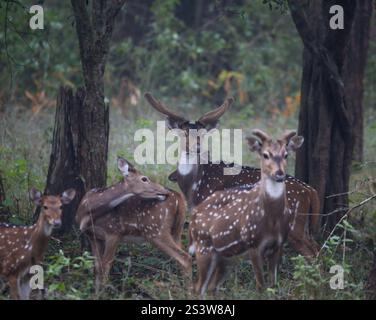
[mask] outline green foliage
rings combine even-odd
[[[47,299],[87,299],[92,297],[94,288],[93,271],[93,257],[88,252],[84,252],[81,256],[70,258],[65,256],[63,251],[61,250],[56,254],[48,257],[48,267],[46,274],[45,282],[48,286],[47,293],[48,291]]]
[[[5,28],[0,33],[0,44],[5,49],[0,50],[0,67],[4,70],[0,75],[0,80],[7,85],[7,96],[20,98],[24,96],[25,89],[31,92],[44,91],[48,93],[54,93],[58,86],[62,84],[67,85],[80,84],[81,77],[80,70],[80,63],[77,50],[71,49],[78,46],[74,29],[71,18],[70,7],[58,2],[50,6],[47,2],[43,4],[44,10],[44,30],[31,30],[29,26],[29,20],[32,16],[29,12],[30,5],[35,5],[35,1],[28,0],[23,2],[9,1],[7,6],[4,2],[0,11],[0,25]]]
[[[343,221],[337,225],[338,230],[342,231],[341,235],[334,234],[327,239],[322,246],[319,257],[309,263],[300,255],[291,258],[294,267],[293,278],[295,282],[294,290],[294,296],[300,299],[360,299],[364,297],[363,286],[363,279],[356,272],[353,265],[357,263],[351,255],[346,256],[346,250],[352,246],[353,240],[348,236],[353,235],[359,235],[359,231],[351,224],[346,220]],[[331,267],[338,265],[344,269],[344,289],[332,289],[330,286],[330,281],[334,274],[329,272]]]

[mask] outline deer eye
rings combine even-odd
[[[269,158],[269,157],[267,153],[263,153],[263,155],[264,159],[268,160]]]
[[[43,206],[43,209],[46,210],[49,208],[47,206]]]
[[[148,178],[147,177],[143,177],[142,176],[141,181],[146,182],[148,182]]]

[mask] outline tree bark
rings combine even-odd
[[[366,298],[370,300],[376,300],[376,250],[374,250],[373,255],[373,263],[368,277],[365,286],[366,294]]]
[[[68,205],[63,207],[62,226],[61,232],[68,231],[73,222],[74,215],[80,200],[85,192],[85,185],[80,173],[79,156],[80,150],[79,146],[80,132],[83,128],[80,127],[81,120],[82,106],[85,94],[84,89],[79,89],[74,96],[72,88],[61,87],[57,96],[57,100],[53,138],[51,155],[47,178],[47,185],[44,193],[54,195],[59,194],[65,190],[71,188],[75,188],[77,194],[74,200]]]
[[[289,6],[292,17],[304,44],[303,63],[303,72],[301,90],[302,99],[299,117],[299,133],[305,137],[305,142],[303,146],[297,153],[295,173],[298,178],[307,182],[318,190],[321,203],[321,212],[330,213],[323,221],[328,229],[332,229],[346,210],[348,206],[348,197],[346,193],[349,189],[350,166],[352,161],[355,137],[354,122],[354,114],[358,112],[357,103],[352,103],[352,95],[356,91],[346,92],[348,84],[363,76],[357,73],[359,69],[351,70],[345,66],[352,60],[351,52],[357,48],[348,48],[353,45],[351,36],[355,36],[353,29],[354,20],[360,24],[364,22],[355,19],[360,13],[363,3],[371,0],[353,1],[349,0],[304,2],[299,0],[289,0]],[[329,23],[331,16],[328,9],[333,5],[341,5],[344,10],[344,29],[331,30]],[[328,198],[327,195],[338,195]],[[356,115],[362,119],[362,114]]]
[[[106,186],[109,127],[109,109],[104,100],[104,72],[109,49],[109,45],[113,30],[115,18],[126,0],[109,1],[99,0],[89,2],[85,0],[72,0],[71,3],[75,19],[76,28],[79,44],[81,63],[83,72],[84,88],[79,89],[74,95],[71,89],[61,88],[59,93],[55,121],[53,144],[45,193],[57,194],[70,187],[75,187],[78,193],[73,202],[64,210],[62,232],[66,232],[71,228],[76,210],[81,199],[85,192],[95,187],[102,187]]]
[[[2,176],[0,171],[0,222],[4,222],[7,219],[9,212],[8,208],[3,203],[6,197],[5,192],[5,190]]]
[[[345,87],[345,95],[346,103],[353,112],[354,147],[353,154],[353,160],[361,162],[363,161],[363,104],[363,82],[367,60],[367,56],[370,37],[370,29],[372,14],[372,0],[361,0],[357,2],[357,7],[353,24],[345,67],[344,73]]]

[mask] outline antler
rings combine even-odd
[[[160,101],[154,98],[151,94],[151,93],[148,92],[144,94],[145,98],[146,98],[150,105],[158,111],[167,116],[172,120],[179,123],[188,121],[186,119],[180,116],[174,112],[170,110]]]
[[[232,98],[227,98],[223,104],[219,107],[205,114],[197,120],[204,125],[216,123],[221,116],[228,110],[234,101],[234,99]]]
[[[290,139],[296,135],[296,131],[294,130],[287,130],[289,131],[285,131],[285,132],[282,136],[280,140],[285,142],[287,144],[290,140]]]
[[[263,131],[259,129],[254,129],[253,131],[252,129],[252,134],[257,137],[263,142],[266,141],[270,141],[272,139],[268,134]]]

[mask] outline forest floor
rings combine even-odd
[[[354,211],[350,217],[337,227],[337,231],[329,240],[320,235],[316,238],[323,247],[320,255],[314,263],[308,263],[288,246],[282,262],[278,286],[261,294],[256,293],[253,271],[249,261],[243,260],[233,266],[228,278],[216,298],[223,299],[361,299],[365,298],[364,284],[371,266],[373,246],[376,236],[376,204],[371,202]],[[198,298],[191,295],[176,263],[148,244],[140,245],[123,245],[118,252],[109,284],[99,296],[94,296],[93,273],[93,260],[89,253],[82,253],[80,248],[79,231],[75,228],[72,232],[61,239],[51,239],[46,255],[45,268],[46,299],[191,299]],[[0,118],[0,170],[5,178],[6,202],[12,214],[9,218],[13,223],[31,223],[32,219],[33,206],[27,198],[27,192],[31,185],[43,190],[48,167],[53,128],[53,112],[49,109],[35,115],[15,107]],[[143,127],[155,129],[155,120],[163,119],[151,111],[145,110],[144,116],[135,120],[122,118],[120,109],[112,109],[111,114],[111,123],[108,170],[108,183],[111,184],[119,179],[115,163],[116,156],[121,155],[131,160],[136,143],[133,139],[134,130]],[[375,155],[376,147],[376,127],[375,114],[368,114],[365,125],[365,150],[364,163],[354,163],[352,170],[350,201],[351,207],[369,196],[372,191],[369,180],[376,175]],[[246,121],[236,117],[236,113],[223,117],[220,128],[243,128],[246,134],[253,128],[259,127],[275,134],[285,129],[297,128],[296,119],[290,118],[272,117],[267,120],[261,117]],[[153,180],[177,190],[177,186],[167,180],[168,174],[174,170],[173,165],[143,165],[140,169]],[[329,284],[331,276],[330,268],[337,264],[343,266],[345,271],[345,289],[332,290]],[[244,164],[258,165],[256,160],[248,153],[244,144],[243,149]],[[8,293],[5,284],[0,281],[0,299],[7,299]],[[186,228],[183,235],[183,247],[187,247]],[[289,173],[293,172],[293,161],[289,162]],[[198,112],[193,110],[193,116]]]

